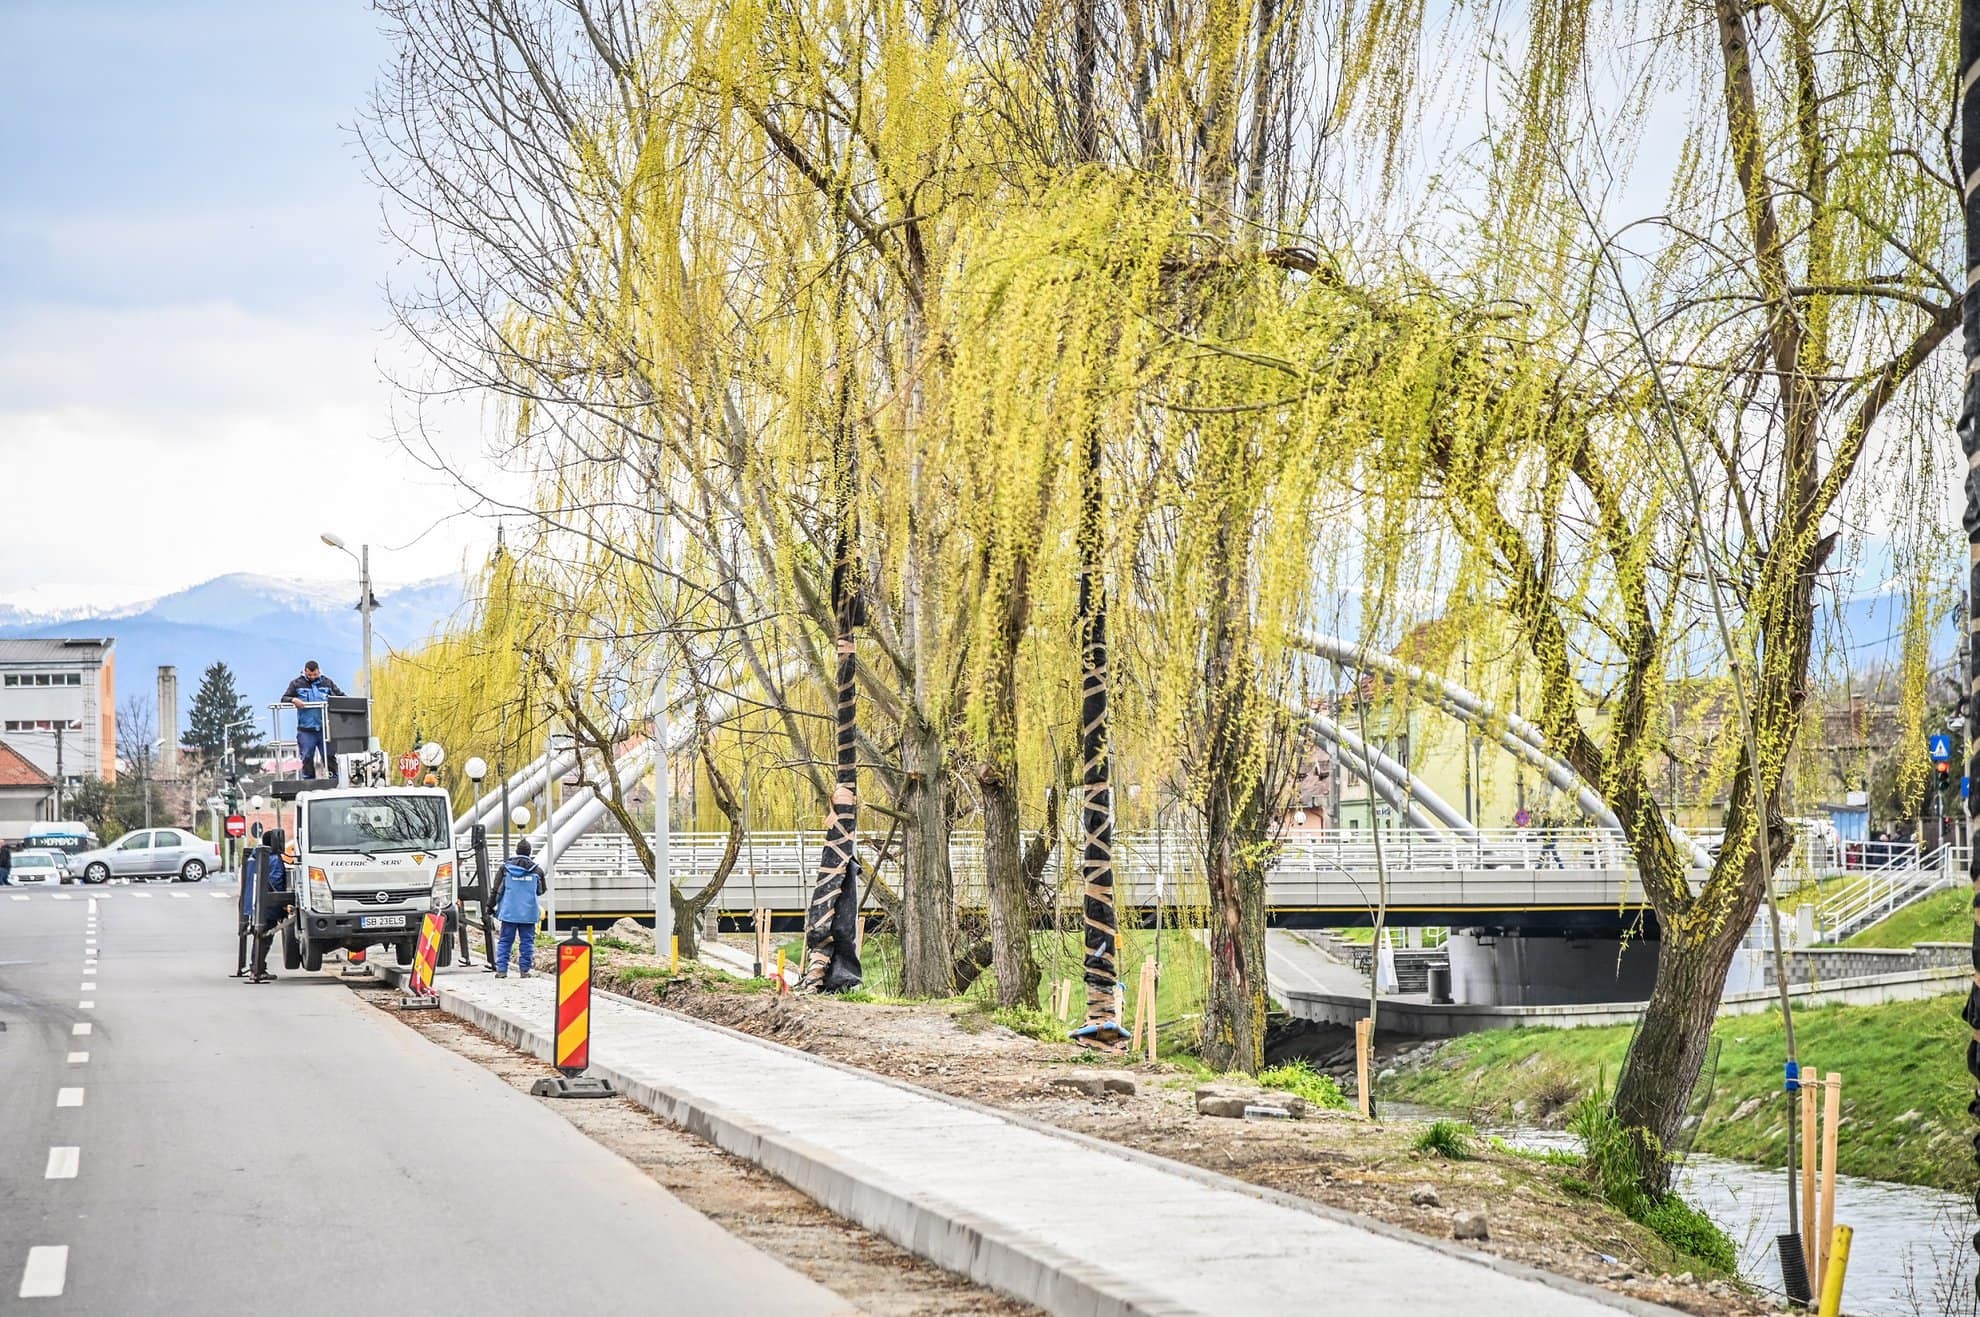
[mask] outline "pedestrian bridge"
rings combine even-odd
[[[1400,926],[1474,924],[1615,928],[1633,924],[1646,906],[1631,854],[1616,833],[1597,829],[1482,833],[1474,841],[1443,840],[1401,830],[1377,840],[1365,832],[1315,833],[1282,843],[1267,879],[1268,920],[1278,926],[1338,927],[1370,924],[1386,903],[1387,922]],[[554,855],[549,866],[558,920],[651,919],[653,889],[632,842],[622,834],[592,833]],[[1201,840],[1179,831],[1123,834],[1116,842],[1116,898],[1124,921],[1188,921],[1208,904],[1201,873]],[[764,908],[780,926],[799,922],[810,900],[823,834],[814,830],[755,835],[746,839],[715,906],[730,916]],[[673,833],[669,846],[676,884],[685,892],[697,892],[715,875],[728,841],[726,833]],[[967,907],[985,904],[981,836],[959,832],[950,847],[959,903]],[[1043,876],[1068,918],[1076,920],[1080,902],[1077,875],[1067,875],[1056,851]],[[866,871],[898,884],[898,842],[883,856],[879,838],[865,838],[860,853]]]

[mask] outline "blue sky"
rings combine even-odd
[[[400,405],[377,366],[398,359],[382,288],[398,256],[381,235],[376,192],[365,177],[355,131],[375,76],[391,54],[364,0],[174,3],[0,1],[0,469],[27,473],[48,497],[9,498],[0,521],[0,600],[137,597],[235,569],[319,578],[342,574],[344,560],[316,542],[320,529],[384,545],[408,541],[459,501],[389,441]],[[408,551],[375,559],[378,574],[403,581],[454,568],[482,528],[457,518]],[[238,510],[253,502],[269,509],[244,536]]]

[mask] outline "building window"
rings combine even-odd
[[[64,731],[81,732],[84,724],[79,720],[44,720],[5,720],[4,724],[0,724],[0,729],[8,733],[53,732],[59,725]]]
[[[38,673],[10,673],[0,676],[0,687],[16,688],[81,687],[83,675],[79,672]]]

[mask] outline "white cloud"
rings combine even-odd
[[[422,468],[390,437],[397,399],[375,363],[384,335],[302,310],[280,317],[257,315],[227,303],[128,308],[30,307],[0,328],[0,465],[12,489],[0,519],[0,594],[62,581],[104,593],[151,594],[233,570],[315,578],[335,572],[340,558],[316,538],[331,529],[352,544],[400,545],[464,505],[464,496],[443,477]],[[373,554],[378,576],[410,580],[456,569],[470,547],[491,538],[483,523],[460,517],[398,555]],[[474,415],[455,417],[460,434],[440,436],[451,452],[474,453]]]

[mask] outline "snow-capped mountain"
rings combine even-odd
[[[111,636],[116,638],[115,661],[119,702],[133,694],[152,695],[158,665],[175,664],[180,682],[182,727],[203,670],[215,660],[225,661],[236,675],[239,688],[258,713],[275,699],[306,659],[315,658],[345,689],[353,689],[362,648],[355,581],[297,581],[237,572],[147,601],[102,607],[36,608],[32,599],[0,604],[0,637],[47,636]],[[375,586],[379,606],[373,616],[374,658],[381,659],[390,649],[413,647],[440,628],[461,605],[465,581],[452,575],[398,587]]]

